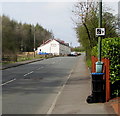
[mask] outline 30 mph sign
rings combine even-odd
[[[105,28],[96,28],[96,36],[104,36],[105,34]]]

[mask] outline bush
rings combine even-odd
[[[119,37],[117,38],[106,38],[102,40],[102,58],[109,58],[110,60],[110,76],[111,84],[113,84],[118,81],[120,81],[120,39]],[[92,50],[92,54],[93,56],[97,56],[98,52],[97,50],[97,46],[95,46]]]

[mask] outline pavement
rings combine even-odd
[[[118,113],[118,116],[120,116],[120,97],[116,97],[118,98],[114,98],[109,101],[109,102],[113,108],[117,115]]]
[[[84,55],[81,55],[79,60],[72,71],[67,81],[63,87],[62,86],[61,90],[56,97],[56,98],[52,104],[48,112],[48,114],[103,114],[107,116],[111,115],[112,116],[116,115],[116,114],[113,108],[109,102],[103,103],[96,103],[88,104],[86,101],[87,98],[90,94],[91,96],[91,81],[90,72],[86,65],[84,57]],[[6,69],[11,67],[15,67],[21,65],[23,65],[29,63],[39,61],[44,59],[36,59],[38,60],[26,61],[13,64],[5,65],[1,68],[4,69]]]
[[[78,62],[72,73],[70,77],[62,91],[58,98],[56,103],[52,111],[50,112],[53,114],[86,114],[102,114],[111,115],[113,116],[115,113],[113,109],[109,103],[96,103],[88,104],[86,101],[87,98],[90,94],[91,96],[91,83],[90,72],[87,67],[84,61],[84,57],[83,54],[79,60],[80,64]]]

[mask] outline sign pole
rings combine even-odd
[[[36,31],[34,26],[34,58],[35,56],[35,46],[36,48],[35,43],[35,31]]]
[[[96,72],[98,73],[102,73],[103,66],[103,62],[101,60],[101,49],[102,45],[101,47],[102,35],[101,37],[102,30],[100,33],[100,36],[98,36],[98,62],[96,62]],[[100,31],[102,27],[102,0],[99,0],[99,26],[98,24]]]
[[[102,28],[102,0],[99,0],[99,28]],[[101,61],[101,41],[102,37],[100,37],[102,36],[98,37],[98,61]]]

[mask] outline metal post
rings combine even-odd
[[[102,73],[103,63],[102,61],[101,63],[101,49],[102,45],[101,47],[102,37],[100,35],[98,38],[98,62],[96,62],[96,72],[98,73]],[[99,0],[99,26],[98,24],[99,28],[102,28],[102,0]]]
[[[102,0],[99,0],[99,28],[102,28]],[[101,43],[102,37],[98,37],[98,61],[101,61]]]
[[[35,26],[34,29],[34,58],[35,56],[35,46],[36,48],[35,43]]]

